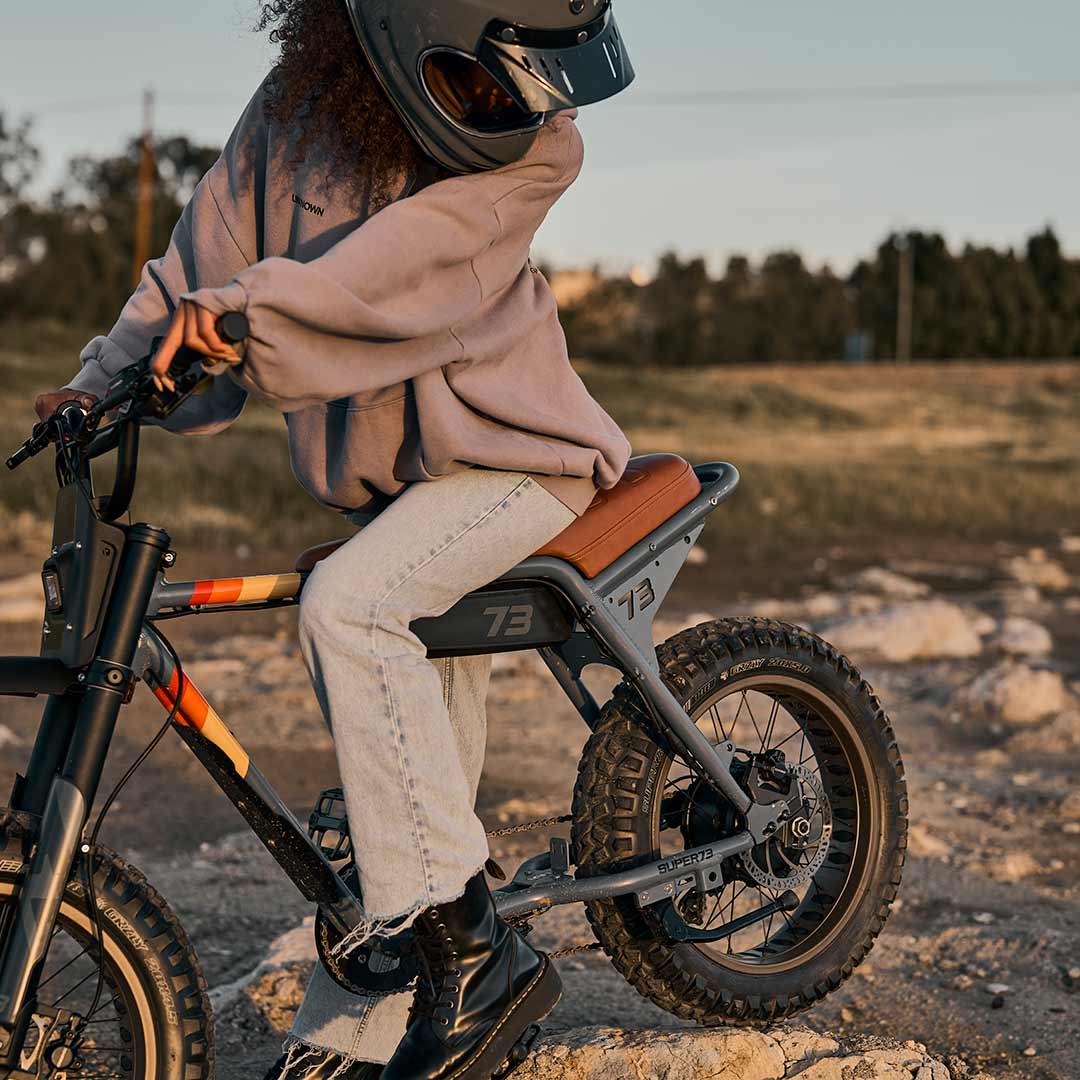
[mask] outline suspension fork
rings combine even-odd
[[[142,523],[128,527],[126,538],[96,657],[81,678],[86,688],[78,709],[63,769],[53,778],[46,797],[38,842],[19,893],[17,907],[0,954],[0,1065],[15,1066],[35,1004],[36,987],[63,894],[99,784],[120,709],[127,699],[133,684],[132,668],[142,626],[170,539],[165,531]]]

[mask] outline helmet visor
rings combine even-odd
[[[479,55],[481,60],[527,109],[545,114],[587,105],[607,99],[623,91],[633,82],[635,74],[609,4],[601,16],[588,25],[568,31],[544,31],[495,23],[485,37]]]
[[[426,53],[421,64],[422,81],[427,92],[438,107],[459,126],[485,134],[495,134],[535,127],[539,120],[535,113],[528,113],[485,68],[479,61],[462,53],[449,50],[437,50]]]

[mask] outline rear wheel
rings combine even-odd
[[[38,1005],[21,1051],[20,1070],[45,1078],[61,1072],[67,1080],[209,1080],[215,1068],[210,1008],[198,961],[174,913],[140,873],[107,848],[96,849],[94,885],[102,933],[100,949],[90,913],[85,877],[68,882],[38,987]],[[5,933],[11,923],[19,878],[25,870],[25,833],[16,816],[0,810],[0,925]],[[99,992],[99,966],[104,970]]]
[[[693,928],[714,932],[792,892],[792,908],[706,944],[675,944],[662,930],[655,909],[640,909],[631,896],[586,905],[594,931],[618,970],[642,994],[674,1015],[702,1023],[768,1024],[806,1009],[841,984],[867,953],[884,923],[899,885],[906,846],[907,795],[902,762],[890,722],[867,683],[844,657],[821,639],[797,627],[765,619],[731,619],[707,623],[674,636],[657,650],[663,678],[711,742],[736,746],[733,772],[745,788],[797,785],[800,809],[772,839],[725,863],[722,883],[702,895],[693,890],[679,897],[678,911]],[[740,832],[745,823],[729,804],[653,738],[637,697],[624,683],[605,708],[602,724],[585,748],[575,792],[573,840],[579,876],[594,876],[640,865]]]

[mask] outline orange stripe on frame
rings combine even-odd
[[[195,582],[190,606],[222,606],[240,603],[257,603],[294,597],[301,587],[301,575],[294,574],[255,576],[246,578],[207,580]]]
[[[183,693],[177,716],[178,721],[197,731],[224,752],[231,761],[238,775],[242,778],[246,776],[250,763],[250,757],[194,684],[185,676]],[[167,711],[172,709],[176,699],[178,676],[174,670],[169,688],[157,687],[152,691]]]

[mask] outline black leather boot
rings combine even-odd
[[[293,1063],[289,1059],[290,1055],[283,1055],[267,1073],[264,1080],[328,1080],[332,1076],[337,1080],[379,1080],[383,1067],[372,1063],[354,1062],[346,1065],[343,1058],[330,1052],[318,1052],[313,1057],[293,1053]]]
[[[492,897],[482,872],[469,882],[461,899],[426,910],[415,922],[414,935],[423,970],[410,1014],[407,1032],[382,1075],[382,1080],[487,1080],[505,1074],[524,1060],[539,1032],[538,1024],[556,1005],[561,995],[561,980],[548,957],[533,950],[522,936],[498,919]]]

